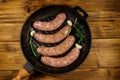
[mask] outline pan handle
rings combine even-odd
[[[16,77],[11,80],[28,80],[28,79],[30,75],[31,74],[32,74],[34,69],[32,65],[28,62],[24,64],[26,65],[22,66],[24,67],[20,69]]]
[[[33,66],[27,61],[24,65],[23,67],[30,73],[34,70]]]
[[[81,8],[78,6],[76,6],[72,9],[76,11],[78,10],[83,13],[83,16],[86,20],[88,18],[88,14]]]

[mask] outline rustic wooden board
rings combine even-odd
[[[52,76],[46,75],[37,73],[37,72],[32,75],[31,74],[30,80],[72,80],[74,77],[74,80],[89,80],[87,79],[92,80],[97,80],[95,79],[100,80],[110,80],[110,78],[109,78],[107,70],[103,68],[99,69],[82,69],[76,70],[70,73],[64,74],[66,75]],[[17,71],[0,71],[0,77],[1,75],[0,80],[11,80],[17,73]]]
[[[47,79],[52,80],[72,80],[74,76],[74,80],[89,80],[87,79],[92,80],[97,80],[95,79],[100,80],[119,80],[120,76],[119,78],[120,74],[120,69],[118,68],[109,68],[108,70],[105,68],[101,68],[99,69],[82,69],[76,70],[70,73],[68,73],[64,75],[54,76],[50,76],[38,73],[37,72],[32,75],[31,74],[30,80],[49,80]],[[0,80],[10,80],[17,74],[18,70],[14,70],[10,71],[9,69],[9,71],[5,70],[6,71],[2,70],[4,71],[0,71]]]
[[[98,39],[111,38],[119,38],[120,36],[119,32],[120,34],[120,29],[117,28],[120,26],[120,20],[118,21],[90,21],[89,23],[92,33],[92,38],[94,39]]]
[[[87,20],[91,30],[92,34],[93,41],[92,42],[92,48],[90,53],[84,63],[78,68],[74,71],[64,75],[56,76],[50,76],[41,74],[41,75],[36,72],[35,74],[31,75],[30,80],[81,80],[120,80],[120,28],[119,30],[120,24],[120,0],[88,0],[63,0],[65,1],[59,0],[0,0],[0,80],[11,80],[17,73],[19,69],[23,66],[26,61],[20,47],[20,42],[19,44],[20,38],[20,32],[25,20],[26,20],[28,16],[36,10],[45,6],[53,4],[57,4],[68,5],[72,7],[76,6],[81,6],[89,14],[89,18]]]
[[[9,71],[11,70],[7,71],[8,70],[2,70],[1,72],[0,70],[0,80],[11,80],[15,75],[16,77],[16,75],[18,71],[18,70]]]
[[[99,62],[99,66],[102,67],[120,67],[120,39],[105,39],[99,40],[101,39],[97,40],[96,41],[96,46],[98,43],[99,47],[99,53],[97,53],[98,58]],[[100,43],[102,42],[105,44]]]
[[[92,2],[80,1],[77,2],[75,0],[72,0],[76,2],[75,3],[74,3],[69,1],[65,1],[63,2],[69,5],[75,6],[75,4],[76,3],[77,4],[80,2],[82,7],[87,11],[89,15],[88,22],[92,32],[92,37],[95,38],[116,38],[120,37],[119,32],[120,34],[120,29],[118,29],[118,26],[120,26],[120,9],[115,10],[115,11],[112,10],[113,6],[112,8],[110,5],[114,5],[118,6],[119,9],[119,4],[115,2],[118,2],[116,1],[112,1],[111,0],[112,4],[109,2],[99,5],[97,5],[106,1],[101,2],[103,1],[97,2],[98,1]],[[52,2],[52,0],[44,1],[41,5],[41,1],[35,0],[26,1],[22,0],[18,1],[16,0],[14,0],[12,1],[1,2],[0,5],[0,11],[1,9],[0,16],[0,34],[2,34],[2,36],[0,36],[0,41],[7,41],[9,40],[14,41],[19,40],[19,35],[23,24],[27,17],[33,12],[39,8],[40,8],[46,5],[51,2]],[[61,2],[57,0],[53,3],[58,4]],[[108,5],[108,7],[104,7],[102,6]],[[104,10],[104,8],[107,8],[107,10]],[[96,6],[96,8],[94,8],[92,7]],[[89,7],[87,6],[84,5],[89,5]],[[95,10],[93,9],[97,9],[97,11]],[[10,32],[9,34],[7,33]],[[93,4],[94,6],[92,6]],[[6,5],[8,6],[5,6]],[[17,7],[14,7],[15,6]]]
[[[93,69],[95,70],[91,69],[78,69],[80,70],[76,70],[70,73],[64,75],[56,76],[44,76],[46,75],[38,76],[39,77],[35,76],[35,79],[34,79],[34,76],[31,77],[32,78],[33,77],[33,79],[31,80],[39,80],[39,79],[42,80],[48,80],[46,79],[53,80],[72,80],[74,77],[74,80],[89,80],[87,79],[92,80],[97,80],[95,79],[100,80],[109,80],[109,77],[105,77],[108,76],[107,71],[106,69]]]
[[[111,76],[112,80],[119,80],[120,78],[120,68],[108,68],[109,74]]]

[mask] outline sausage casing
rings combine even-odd
[[[59,31],[53,34],[46,34],[48,35],[38,32],[34,34],[34,37],[37,41],[45,43],[56,43],[61,41],[62,40],[70,33],[71,27],[67,25],[67,26],[64,27]]]
[[[69,52],[71,53],[69,53],[65,56],[64,57],[56,58],[46,56],[42,56],[41,59],[41,61],[45,64],[49,66],[56,67],[64,67],[69,65],[73,63],[78,57],[80,53],[80,50],[79,49],[75,47],[76,48],[74,48]]]
[[[59,14],[55,17],[56,18],[51,21],[47,22],[40,21],[36,21],[33,23],[33,27],[37,29],[45,31],[49,31],[57,29],[59,27],[61,26],[59,25],[62,25],[66,18],[66,14],[65,13],[61,13]]]
[[[54,56],[59,55],[65,53],[69,48],[70,50],[70,47],[74,44],[75,40],[75,37],[71,35],[69,36],[62,42],[56,46],[51,47],[41,46],[37,48],[37,52],[40,54],[44,55],[45,56]]]

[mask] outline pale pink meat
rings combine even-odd
[[[42,55],[47,56],[54,56],[59,55],[65,53],[69,48],[70,50],[70,47],[74,44],[75,40],[75,37],[71,35],[72,36],[68,36],[63,42],[62,41],[59,45],[52,47],[41,46],[37,48],[37,52]]]
[[[69,53],[65,56],[60,58],[56,58],[45,56],[43,56],[41,57],[41,61],[46,65],[54,67],[64,67],[69,65],[73,63],[78,57],[80,53],[80,50],[79,49],[75,47],[76,48],[74,48],[69,52],[71,53]]]
[[[63,27],[61,30],[56,33],[52,34],[46,34],[48,35],[38,32],[34,34],[34,37],[37,41],[47,43],[53,43],[60,42],[62,40],[70,33],[71,27],[67,25],[68,26]]]
[[[56,18],[49,22],[36,21],[33,23],[33,27],[37,29],[42,30],[49,31],[54,30],[61,26],[65,20],[66,18],[66,14],[65,13],[61,13],[59,14],[55,17]]]

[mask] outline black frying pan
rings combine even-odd
[[[88,16],[88,15],[83,9],[78,6],[77,6],[73,8],[70,7],[65,5],[52,5],[45,7],[41,9],[39,9],[32,14],[31,15],[26,21],[23,26],[21,33],[21,47],[24,55],[27,60],[27,62],[24,66],[27,70],[29,72],[33,71],[31,70],[36,70],[43,73],[48,74],[60,74],[64,73],[69,72],[80,66],[86,58],[90,50],[91,44],[91,33],[88,25],[86,21],[86,20]],[[34,28],[32,26],[33,22],[37,20],[48,21],[47,17],[48,18],[51,19],[55,17],[57,14],[61,13],[63,12],[67,15],[67,19],[70,19],[73,23],[76,17],[77,18],[79,23],[79,24],[84,25],[83,29],[82,30],[83,35],[84,33],[85,38],[84,43],[82,43],[83,48],[81,49],[81,53],[77,60],[70,65],[65,67],[57,68],[52,67],[45,65],[41,62],[40,63],[40,58],[36,58],[33,54],[30,48],[29,42],[30,38],[30,34],[29,36],[30,31]],[[82,12],[83,15],[82,15],[79,13],[77,12]],[[70,34],[73,34],[73,36],[75,32],[74,31]],[[39,44],[36,44],[35,39],[34,41],[37,46]],[[49,33],[48,31],[47,33]]]

